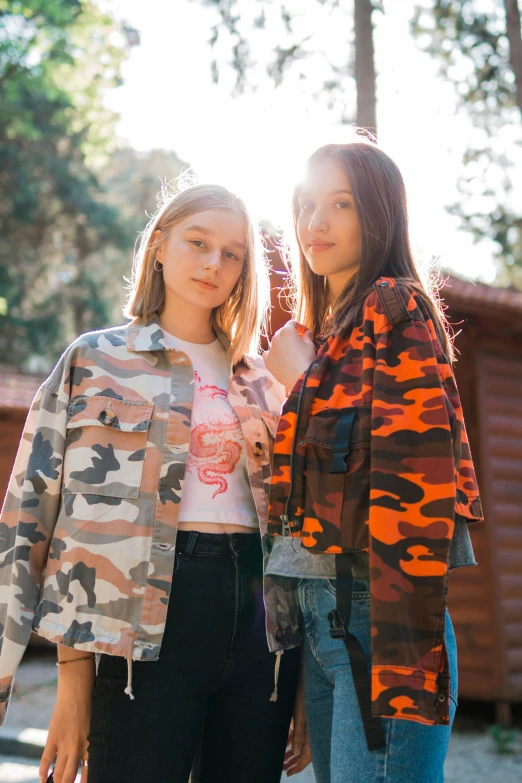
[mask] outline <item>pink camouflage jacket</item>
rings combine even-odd
[[[32,630],[51,641],[78,649],[122,656],[130,660],[155,660],[159,657],[174,564],[177,522],[189,445],[193,391],[193,369],[187,354],[166,348],[157,318],[143,325],[138,322],[82,335],[65,352],[48,380],[39,388],[28,417],[0,519],[0,725],[4,722],[13,679]],[[229,400],[240,421],[246,444],[249,476],[263,539],[267,540],[267,498],[274,438],[285,390],[266,370],[260,356],[243,359],[230,373]]]

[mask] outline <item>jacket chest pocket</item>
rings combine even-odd
[[[316,539],[318,549],[325,549],[333,545],[342,547],[343,551],[358,551],[368,546],[368,533],[367,528],[369,507],[370,469],[371,408],[359,406],[335,410],[324,410],[312,416],[308,423],[303,442],[306,447],[306,484],[304,533]]]
[[[264,429],[266,433],[266,446],[267,448],[265,460],[270,470],[273,456],[274,445],[278,427],[279,420],[279,416],[277,416],[268,412],[262,411],[261,415],[264,425]]]
[[[94,494],[119,498],[138,498],[140,489],[149,427],[154,404],[122,400],[117,400],[110,397],[95,396],[77,399],[70,403],[68,410],[67,435],[64,465],[63,492],[67,494]]]

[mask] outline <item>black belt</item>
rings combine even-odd
[[[372,715],[371,690],[371,679],[365,655],[359,640],[348,631],[351,613],[352,591],[353,581],[350,556],[342,555],[335,555],[336,569],[336,609],[328,614],[331,638],[343,640],[349,657],[355,689],[363,724],[368,750],[371,751],[386,747],[381,720]]]

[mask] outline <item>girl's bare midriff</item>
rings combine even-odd
[[[205,533],[222,534],[247,533],[258,533],[258,529],[240,525],[203,522],[194,522],[184,521],[178,523],[178,530],[193,531]]]

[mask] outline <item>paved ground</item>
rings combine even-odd
[[[460,708],[452,738],[445,770],[445,783],[522,783],[522,714],[517,712],[517,734],[512,754],[499,755],[489,733],[489,726],[492,721],[492,712],[490,708],[475,704],[463,704]],[[54,701],[57,672],[53,657],[40,655],[26,657],[19,670],[16,681],[15,692],[9,708],[7,724],[0,731],[0,737],[17,736],[29,743],[43,743]],[[0,783],[38,783],[38,761],[20,757],[0,755]],[[313,773],[310,769],[292,779],[296,783],[316,783]]]

